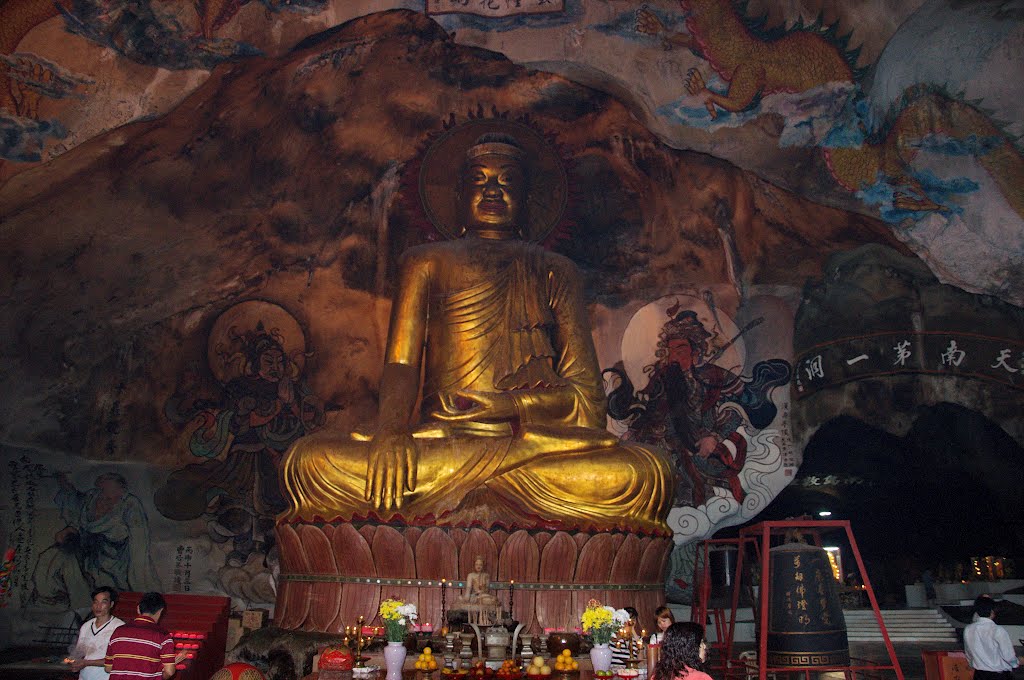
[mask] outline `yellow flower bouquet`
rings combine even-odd
[[[589,635],[595,645],[608,644],[617,631],[629,621],[630,615],[624,610],[602,605],[599,601],[591,599],[588,604],[581,618],[582,629],[585,635]]]
[[[381,602],[379,609],[379,614],[385,628],[385,636],[388,642],[402,642],[405,638],[408,626],[417,619],[416,605],[409,603],[405,603],[399,600],[389,598]]]

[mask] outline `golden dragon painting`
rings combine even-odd
[[[668,45],[688,48],[701,55],[729,87],[723,95],[709,90],[700,69],[689,69],[685,88],[692,95],[701,97],[713,119],[718,116],[718,108],[734,113],[747,109],[762,95],[778,92],[801,92],[831,82],[853,82],[854,69],[850,62],[856,59],[856,51],[847,56],[841,48],[815,30],[792,30],[771,41],[756,36],[747,22],[730,0],[681,0],[685,12],[687,33],[670,33],[652,11],[642,9],[637,12],[637,31],[654,35],[662,34]]]
[[[719,117],[719,110],[734,113],[753,109],[764,95],[781,92],[798,93],[830,83],[855,84],[860,75],[856,63],[860,50],[846,50],[849,35],[839,37],[834,27],[823,26],[820,21],[807,28],[801,23],[772,37],[757,34],[741,6],[732,0],[679,0],[685,15],[685,32],[670,31],[656,14],[645,7],[636,11],[636,31],[661,38],[664,47],[689,49],[705,60],[726,85],[725,93],[710,90],[699,68],[690,68],[684,84],[688,94],[701,99],[712,119]],[[976,155],[977,161],[987,170],[1007,202],[1017,214],[1024,218],[1024,158],[1011,139],[978,107],[933,90],[921,95],[927,88],[911,88],[890,117],[890,122],[855,147],[822,148],[827,167],[839,185],[854,193],[882,180],[895,187],[893,202],[895,209],[916,212],[941,210],[944,206],[932,200],[910,166],[925,141],[940,135],[956,140],[986,140]]]

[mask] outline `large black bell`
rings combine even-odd
[[[768,630],[767,635],[767,665],[771,667],[817,667],[849,665],[849,647],[844,616],[839,598],[837,585],[824,549],[801,543],[790,543],[773,548],[769,551],[770,573]]]

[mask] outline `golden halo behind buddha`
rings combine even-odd
[[[502,119],[476,119],[457,125],[444,133],[430,145],[424,156],[419,175],[419,191],[422,204],[427,216],[439,232],[448,238],[458,238],[463,232],[463,226],[460,222],[458,196],[452,190],[453,182],[459,182],[467,152],[483,134],[503,134],[513,137],[524,153],[526,174],[529,180],[526,213],[527,224],[522,235],[525,240],[536,242],[543,241],[560,221],[567,202],[567,180],[564,166],[556,150],[537,130],[523,123]]]

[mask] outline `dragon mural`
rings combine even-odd
[[[38,114],[38,101],[41,96],[61,96],[67,92],[54,92],[49,83],[67,78],[57,66],[30,54],[20,54],[15,51],[28,33],[48,20],[62,16],[67,30],[110,48],[135,62],[171,69],[194,68],[211,68],[221,61],[260,54],[255,48],[237,41],[216,38],[217,31],[231,20],[249,0],[198,0],[194,3],[176,0],[195,12],[195,24],[191,29],[180,24],[177,18],[153,3],[121,0],[0,0],[0,112],[19,117],[36,118]],[[319,11],[324,5],[324,0],[262,0],[269,11]]]
[[[34,117],[37,99],[26,84],[33,78],[41,81],[48,77],[42,68],[34,67],[25,58],[18,59],[13,56],[18,45],[31,30],[45,21],[58,15],[62,4],[51,0],[0,0],[0,55],[6,57],[0,64],[0,109],[17,115]],[[18,76],[19,71],[25,75]],[[66,4],[70,0],[63,0]]]
[[[1024,217],[1024,157],[1004,131],[978,105],[958,100],[935,87],[915,86],[906,91],[887,122],[875,134],[868,134],[855,145],[826,146],[823,150],[831,174],[841,186],[852,192],[874,185],[883,177],[894,189],[891,217],[898,219],[906,211],[946,210],[942,201],[933,200],[931,194],[945,194],[949,189],[938,185],[925,186],[912,167],[917,156],[924,150],[930,149],[954,155],[971,155],[985,169],[1008,204],[1019,216]]]
[[[976,103],[968,102],[925,83],[907,89],[884,123],[872,129],[855,115],[834,121],[834,132],[821,143],[825,163],[834,180],[845,190],[856,193],[883,183],[888,189],[866,198],[869,203],[883,202],[882,218],[897,222],[910,214],[955,210],[948,196],[977,189],[973,182],[944,182],[915,171],[913,163],[922,150],[929,149],[956,155],[971,155],[989,174],[1007,202],[1018,215],[1024,218],[1024,157],[998,123]],[[725,92],[712,91],[699,67],[689,69],[684,83],[687,93],[701,100],[713,121],[723,112],[736,113],[756,108],[764,96],[776,93],[801,93],[830,84],[857,85],[863,74],[856,64],[860,49],[848,49],[849,35],[839,35],[836,26],[826,26],[820,18],[809,26],[801,20],[789,29],[766,29],[763,20],[745,16],[745,4],[727,0],[679,0],[685,15],[685,32],[672,32],[651,9],[636,10],[636,31],[661,38],[665,48],[683,47],[700,56],[726,85]],[[851,86],[849,110],[856,110],[860,91]]]
[[[669,32],[654,12],[643,8],[637,11],[637,31],[651,35],[661,35],[668,45],[688,48],[706,59],[711,67],[729,86],[724,94],[709,90],[703,75],[698,68],[689,69],[686,80],[688,94],[701,97],[712,119],[718,117],[718,108],[731,112],[742,111],[756,104],[761,95],[779,92],[801,92],[832,82],[853,82],[855,74],[854,66],[859,50],[848,52],[844,49],[849,36],[836,37],[835,27],[824,27],[820,22],[808,27],[799,24],[792,30],[767,39],[754,34],[754,25],[728,0],[681,0],[682,8],[687,12],[685,23],[688,34]]]

